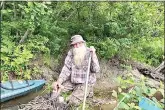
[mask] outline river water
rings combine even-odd
[[[44,95],[46,93],[45,89],[41,89],[40,91],[35,91],[26,95],[18,97],[17,97],[14,99],[1,103],[1,110],[18,110],[18,105],[25,104],[32,100],[36,97],[42,95]]]

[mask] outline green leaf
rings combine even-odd
[[[118,108],[122,108],[128,110],[129,110],[129,107],[126,103],[122,102],[121,102]]]
[[[122,92],[121,94],[128,98],[130,98],[130,95],[127,93]]]
[[[28,7],[32,7],[33,6],[33,2],[28,2]]]
[[[133,108],[135,105],[135,103],[127,103],[127,105],[131,108]]]
[[[138,106],[137,106],[132,107],[138,110],[140,110],[142,109]]]

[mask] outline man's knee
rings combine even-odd
[[[72,91],[74,89],[75,85],[71,83],[71,82],[67,80],[68,81],[65,81],[62,85],[64,86],[64,90],[63,88],[61,92],[65,92]]]
[[[74,96],[72,96],[71,98],[70,96],[69,103],[71,106],[75,106],[78,107],[82,102],[83,101],[78,98]]]

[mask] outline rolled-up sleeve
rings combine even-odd
[[[94,53],[91,59],[91,72],[94,73],[99,73],[100,69],[99,63],[96,53]]]
[[[59,78],[62,82],[61,83],[69,79],[71,74],[71,66],[72,64],[71,59],[72,53],[71,55],[71,50],[70,50],[67,55],[65,59],[64,65],[61,72],[59,76]]]

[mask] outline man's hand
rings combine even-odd
[[[96,58],[96,52],[95,54],[96,48],[95,50],[94,46],[90,46],[90,51],[92,54],[92,59]]]
[[[55,83],[54,81],[52,85],[53,91],[60,92],[62,88],[63,89],[64,89],[64,85],[63,87],[59,81],[56,81]]]
[[[90,51],[93,53],[95,53],[96,49],[95,50],[94,46],[90,46]]]

